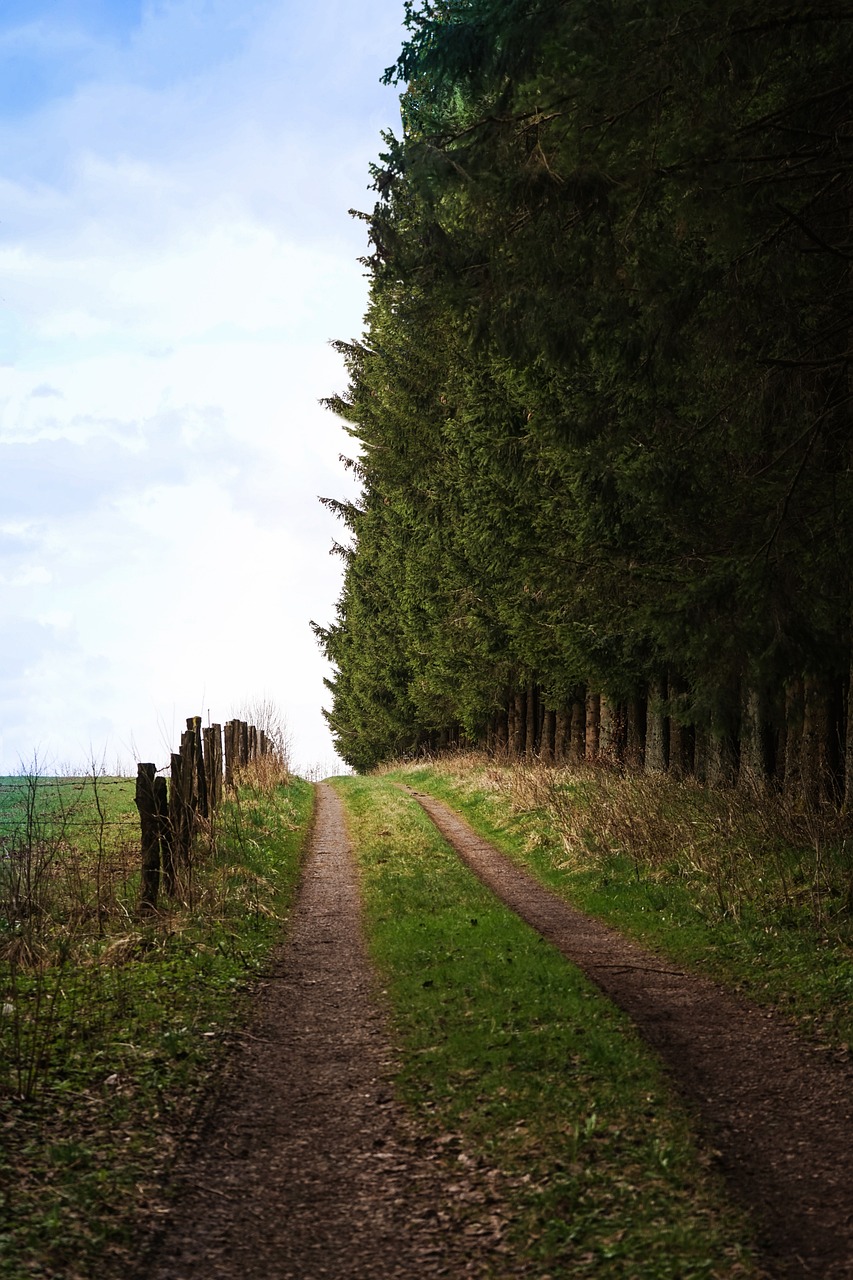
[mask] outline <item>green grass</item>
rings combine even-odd
[[[743,1220],[730,1206],[692,1138],[690,1124],[630,1024],[575,968],[492,896],[463,866],[416,804],[385,780],[350,778],[334,782],[347,806],[360,862],[369,942],[391,1004],[403,1059],[399,1088],[413,1110],[463,1156],[471,1151],[500,1171],[512,1207],[514,1261],[503,1275],[630,1277],[641,1280],[751,1276],[749,1236]]]
[[[97,841],[99,830],[115,825],[126,825],[136,820],[136,812],[134,804],[135,779],[93,774],[76,777],[51,777],[35,773],[0,777],[0,838],[29,832],[30,836],[49,838],[72,829],[90,844]]]
[[[246,995],[273,942],[279,936],[296,891],[305,835],[313,803],[313,788],[297,780],[273,793],[245,788],[219,815],[215,847],[198,847],[188,902],[164,903],[164,912],[153,920],[136,915],[138,875],[128,868],[126,892],[102,901],[110,908],[105,916],[80,914],[80,901],[94,900],[90,875],[99,853],[96,828],[85,826],[79,809],[80,831],[96,833],[87,851],[72,844],[67,823],[61,845],[76,849],[75,864],[87,887],[60,885],[52,873],[51,916],[30,932],[30,954],[22,957],[20,937],[29,928],[26,920],[8,921],[0,937],[0,1277],[110,1277],[127,1272],[133,1242],[161,1209],[163,1174],[238,1026]],[[115,787],[112,814],[118,814],[121,788]]]
[[[405,767],[389,775],[445,800],[466,817],[472,827],[564,898],[679,963],[708,974],[757,1002],[776,1006],[808,1033],[834,1045],[853,1045],[853,921],[848,900],[852,857],[843,838],[822,843],[818,825],[788,818],[770,802],[764,807],[669,780],[535,770],[448,761],[435,768]]]

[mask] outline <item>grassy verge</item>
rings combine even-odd
[[[359,856],[370,946],[387,988],[403,1053],[400,1090],[424,1123],[475,1152],[505,1174],[513,1215],[513,1242],[518,1258],[505,1275],[628,1277],[651,1280],[752,1275],[746,1225],[731,1207],[692,1140],[689,1124],[630,1025],[579,972],[499,902],[463,866],[419,808],[386,780],[350,778],[334,782],[347,806]]]
[[[294,896],[313,797],[311,785],[297,780],[278,788],[245,787],[219,811],[218,827],[196,851],[190,891],[152,918],[136,914],[138,852],[115,838],[131,819],[133,783],[109,787],[109,828],[78,806],[72,823],[59,823],[53,802],[33,851],[40,878],[31,913],[7,914],[0,941],[0,1277],[107,1278],[127,1273],[133,1241],[159,1211],[160,1180],[228,1044],[254,976],[278,934]]]
[[[761,1003],[771,1004],[828,1044],[853,1046],[853,854],[843,833],[811,816],[786,813],[777,801],[758,802],[662,778],[624,777],[611,773],[558,771],[521,765],[501,767],[477,758],[446,761],[429,768],[405,767],[390,774],[449,802],[480,832],[561,896],[680,963],[706,973]]]

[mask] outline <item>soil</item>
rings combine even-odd
[[[806,1045],[780,1016],[739,1001],[706,979],[683,972],[557,898],[471,830],[466,823],[438,800],[408,788],[466,863],[493,892],[591,978],[633,1020],[642,1038],[656,1050],[676,1087],[693,1112],[734,1197],[748,1210],[757,1225],[762,1261],[769,1275],[786,1280],[837,1280],[853,1276],[853,1071],[848,1054]]]
[[[401,1278],[524,1274],[507,1264],[502,1238],[504,1223],[494,1174],[468,1155],[418,1131],[391,1091],[394,1063],[382,1001],[362,943],[356,872],[339,799],[329,787],[320,785],[310,851],[288,937],[258,994],[255,1015],[228,1067],[223,1087],[175,1177],[170,1218],[136,1272],[147,1280],[291,1280]]]

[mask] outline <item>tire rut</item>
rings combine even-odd
[[[632,1018],[644,1040],[657,1051],[677,1089],[694,1112],[734,1197],[748,1209],[758,1227],[762,1260],[771,1275],[786,1280],[839,1280],[853,1276],[853,1072],[846,1054],[828,1062],[829,1055],[803,1043],[779,1015],[740,1002],[706,979],[686,973],[564,902],[473,832],[466,822],[440,801],[407,787],[460,857],[495,894],[590,977],[609,998]]]
[[[434,1144],[420,1135],[392,1092],[393,1057],[375,978],[362,944],[357,876],[340,800],[331,788],[320,784],[310,850],[288,938],[258,996],[256,1014],[189,1158],[177,1173],[172,1217],[138,1273],[148,1280],[353,1280],[509,1274],[497,1259],[501,1227],[489,1174],[447,1168]]]

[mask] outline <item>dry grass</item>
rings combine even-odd
[[[849,817],[793,808],[780,797],[708,790],[689,780],[621,773],[612,769],[545,767],[537,763],[503,763],[481,755],[457,755],[422,764],[399,765],[397,778],[429,791],[461,810],[476,830],[522,864],[552,890],[648,946],[741,991],[756,1002],[774,1004],[825,1044],[853,1045],[853,847]]]
[[[849,816],[795,807],[782,797],[729,790],[712,791],[690,780],[678,780],[663,774],[642,775],[589,766],[551,767],[535,762],[500,763],[480,753],[450,755],[430,761],[428,767],[462,794],[499,797],[503,808],[520,817],[537,817],[526,826],[529,849],[546,843],[556,864],[569,871],[601,866],[615,858],[628,859],[643,879],[686,879],[720,915],[737,917],[746,905],[804,911],[820,929],[853,913],[853,837]]]
[[[246,765],[240,768],[235,779],[236,787],[246,787],[269,796],[280,788],[289,784],[293,776],[289,765],[287,756],[274,749],[263,755],[258,755]]]

